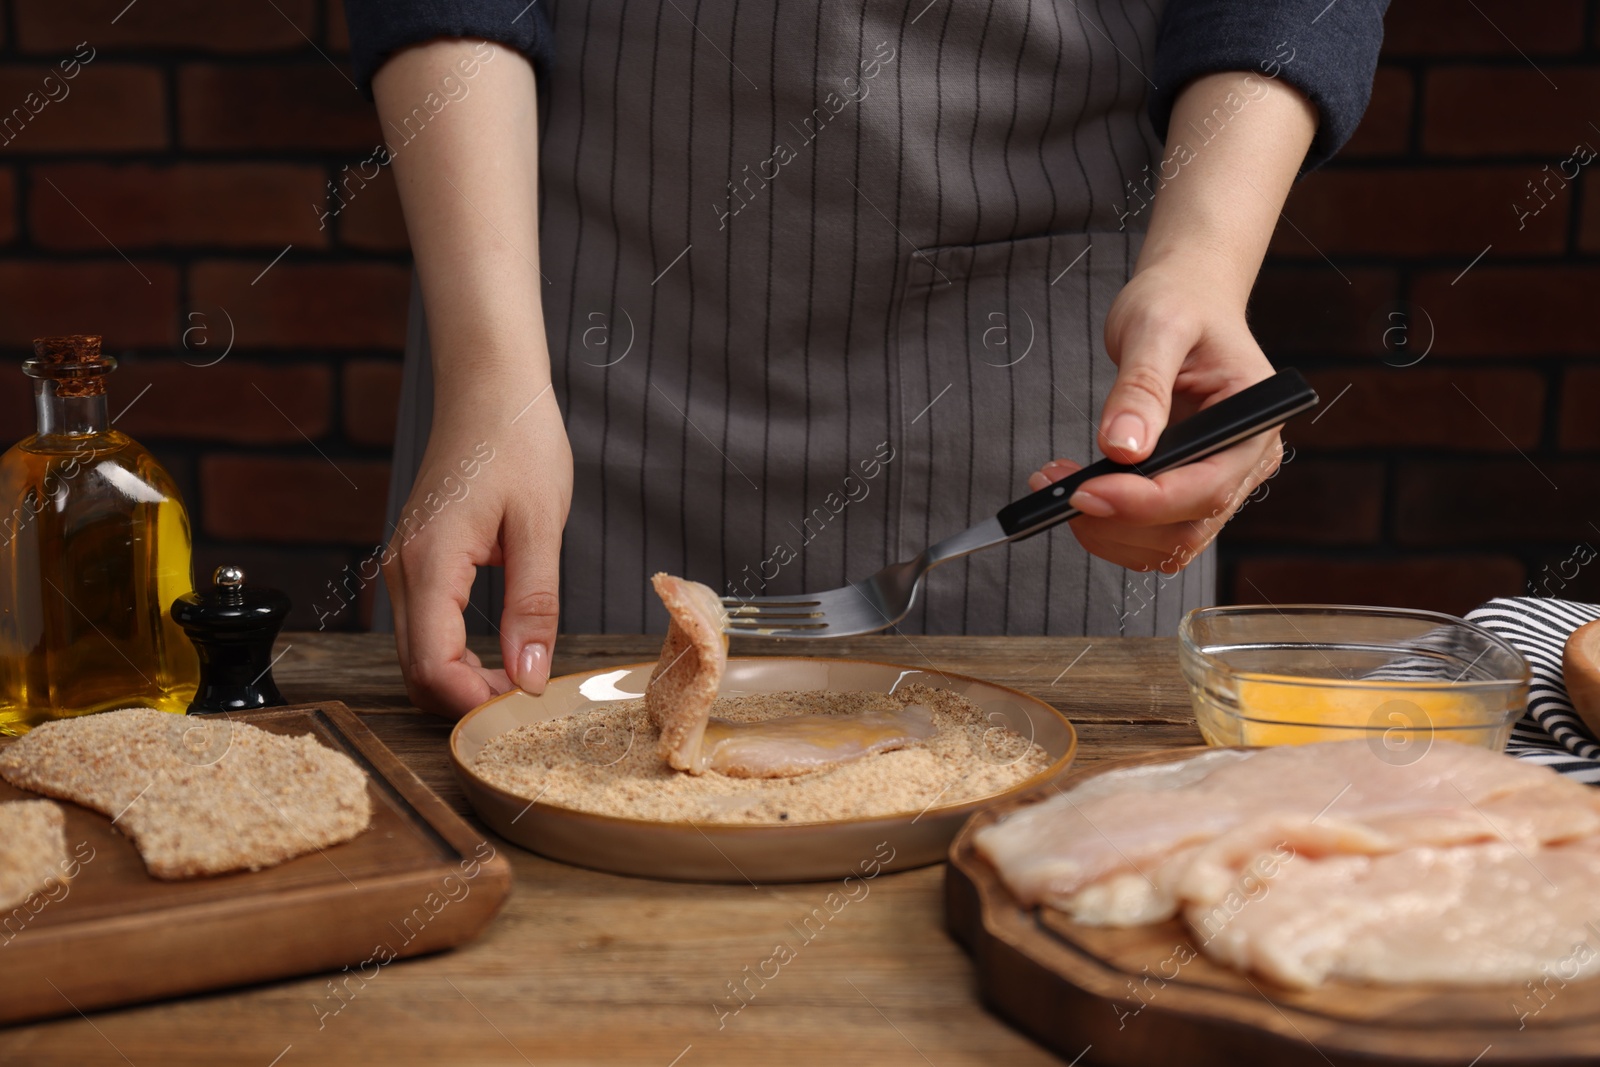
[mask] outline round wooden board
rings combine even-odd
[[[1055,795],[1048,787],[975,814],[952,843],[946,881],[946,918],[951,933],[973,956],[983,997],[992,1010],[1070,1062],[1128,1067],[1302,1067],[1326,1063],[1338,1067],[1569,1065],[1600,1063],[1600,981],[1563,982],[1555,975],[1538,984],[1461,989],[1415,986],[1378,987],[1332,982],[1314,991],[1296,991],[1214,964],[1200,953],[1187,928],[1177,920],[1135,928],[1109,929],[1082,926],[1049,909],[1023,909],[971,845],[974,831],[1021,807]],[[1061,779],[1063,790],[1107,770],[1192,757],[1209,749],[1194,747],[1083,768]],[[1599,920],[1589,945],[1600,949]]]

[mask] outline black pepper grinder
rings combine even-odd
[[[214,571],[212,589],[186,593],[175,600],[170,611],[195,646],[200,664],[200,684],[187,713],[191,714],[242,711],[287,704],[272,679],[272,647],[291,605],[286,594],[266,587],[246,587],[244,570],[235,566],[220,566]]]

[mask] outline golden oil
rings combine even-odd
[[[0,734],[19,734],[44,721],[134,705],[184,713],[198,685],[198,661],[187,637],[169,616],[173,600],[192,588],[190,525],[171,476],[145,448],[108,424],[104,377],[116,364],[99,352],[99,338],[80,335],[36,341],[36,357],[24,366],[35,379],[39,430],[0,456],[0,608]]]

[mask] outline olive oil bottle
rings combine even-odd
[[[34,379],[38,431],[0,455],[0,639],[0,734],[20,734],[45,721],[133,705],[184,713],[198,686],[198,661],[192,645],[169,615],[174,599],[192,589],[191,540],[187,515],[171,477],[144,447],[110,426],[107,416],[106,379],[116,362],[101,353],[99,336],[75,335],[37,340],[23,371]]]

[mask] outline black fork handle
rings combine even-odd
[[[1297,370],[1288,368],[1209,407],[1175,425],[1171,425],[1161,434],[1151,455],[1138,464],[1120,464],[1104,458],[1061,480],[1002,508],[995,516],[1011,541],[1029,537],[1081,513],[1066,502],[1082,483],[1110,473],[1133,473],[1148,477],[1200,459],[1281,424],[1318,404],[1318,395]]]

